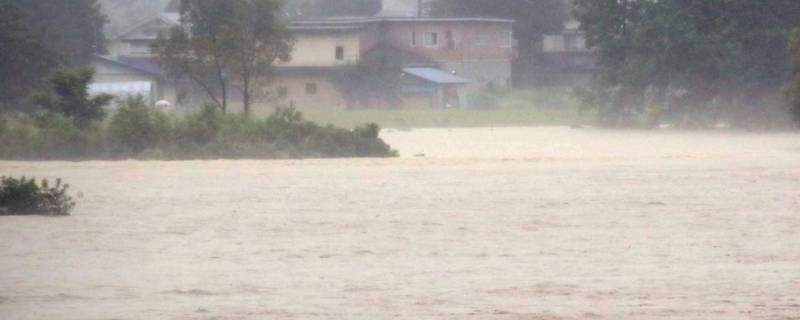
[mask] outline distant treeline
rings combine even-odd
[[[26,111],[30,109],[30,104],[26,100],[32,91],[43,89],[47,86],[47,77],[58,65],[79,65],[89,63],[93,54],[105,52],[105,40],[103,29],[108,20],[100,11],[100,6],[96,0],[0,0],[0,113],[8,111]]]
[[[597,108],[604,123],[611,125],[652,125],[664,120],[702,125],[706,122],[725,121],[736,125],[747,126],[757,122],[771,127],[786,114],[784,109],[786,102],[781,91],[790,80],[792,73],[790,54],[788,47],[790,31],[800,26],[800,0],[738,0],[718,1],[696,0],[575,0],[575,13],[587,35],[588,45],[596,50],[599,67],[593,87],[582,95],[587,104]]]

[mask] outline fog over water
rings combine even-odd
[[[5,319],[657,319],[790,319],[800,313],[800,137],[797,133],[628,132],[542,128],[387,130],[381,136],[401,153],[400,159],[150,162],[0,162],[3,174],[65,178],[83,196],[71,218],[4,217],[0,222],[0,314]]]

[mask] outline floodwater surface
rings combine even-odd
[[[624,132],[559,128],[478,129],[435,129],[383,132],[384,138],[402,153],[398,159],[156,162],[0,162],[0,174],[66,179],[80,198],[73,216],[65,218],[0,217],[0,319],[604,319],[796,319],[800,313],[800,135],[784,133],[656,132]]]

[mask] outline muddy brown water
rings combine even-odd
[[[386,130],[382,136],[402,153],[398,159],[154,162],[0,162],[0,174],[65,178],[82,197],[73,216],[67,218],[7,217],[0,218],[0,319],[796,319],[800,313],[800,133],[622,132],[560,128]]]

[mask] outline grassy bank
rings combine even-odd
[[[415,128],[458,127],[526,126],[572,125],[579,119],[578,105],[568,88],[547,89],[523,90],[504,92],[486,97],[487,103],[490,107],[455,109],[431,109],[427,108],[413,109],[371,109],[349,110],[318,110],[305,112],[309,120],[321,123],[326,123],[349,128],[355,128],[359,123],[372,122],[386,128],[406,129]]]
[[[306,113],[309,120],[321,123],[328,123],[338,126],[352,128],[363,122],[373,122],[384,128],[406,129],[417,128],[458,127],[528,126],[568,125],[573,124],[578,115],[575,109],[464,109],[436,110],[428,109],[406,110],[396,110],[378,109],[375,110],[310,111]]]

